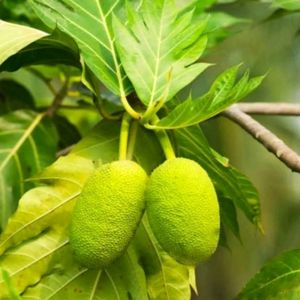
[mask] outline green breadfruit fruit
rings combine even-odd
[[[181,263],[189,265],[195,265],[205,260],[211,256],[215,250],[217,246],[219,238],[220,222],[218,201],[214,187],[209,177],[204,169],[197,162],[184,158],[174,158],[166,161],[152,172],[145,195],[146,201],[146,210],[150,225],[158,241],[164,250]]]
[[[76,260],[82,265],[89,268],[102,268],[108,265],[123,254],[134,235],[144,210],[145,203],[144,198],[144,194],[148,178],[144,170],[135,162],[123,160],[105,164],[98,168],[85,185],[76,203],[72,217],[70,229],[70,243]]]

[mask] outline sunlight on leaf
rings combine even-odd
[[[16,53],[23,48],[37,40],[48,35],[48,34],[39,30],[25,26],[20,25],[16,24],[10,23],[0,20],[0,65],[8,58]]]

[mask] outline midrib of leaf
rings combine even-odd
[[[24,132],[20,139],[19,140],[11,150],[8,155],[1,164],[0,167],[0,172],[2,172],[4,168],[10,160],[18,151],[22,146],[26,140],[32,133],[41,121],[45,115],[44,113],[40,113],[42,114],[38,114],[30,125]]]
[[[296,271],[291,271],[287,273],[281,275],[271,280],[265,284],[264,284],[261,286],[247,293],[247,295],[252,294],[258,291],[259,290],[260,290],[273,283],[274,282],[275,282],[281,279],[282,278],[286,277],[292,274],[299,273],[300,273],[300,270],[294,270]]]
[[[73,195],[69,197],[61,203],[52,208],[31,221],[32,222],[27,223],[15,231],[4,240],[0,245],[0,250],[3,246],[3,245],[16,235],[26,228],[37,222],[46,216],[50,214],[78,196],[81,193],[79,192],[78,192]],[[48,193],[48,195],[50,195],[57,198],[57,196]]]
[[[126,95],[124,88],[122,75],[121,74],[120,66],[118,62],[115,47],[113,41],[111,38],[111,36],[106,22],[106,18],[100,5],[100,1],[95,0],[95,2],[97,6],[100,17],[103,23],[104,28],[108,39],[110,47],[110,49],[113,59],[115,67],[120,90],[120,93],[121,97],[125,97]],[[118,4],[119,0],[116,0],[115,4],[113,6]]]
[[[66,240],[63,242],[58,246],[52,249],[40,257],[36,258],[38,259],[33,259],[30,263],[26,265],[22,268],[18,270],[17,271],[17,272],[10,274],[10,277],[12,277],[16,275],[17,274],[22,272],[28,268],[29,268],[40,261],[47,257],[51,255],[55,252],[66,246],[69,242],[70,241]],[[32,257],[28,255],[24,255],[31,258],[33,258]],[[16,255],[19,255],[17,252]],[[21,253],[20,255],[22,255]]]
[[[65,15],[61,15],[62,18],[65,19],[70,23],[86,34],[99,43],[109,51],[109,48],[100,40],[84,28],[80,26]],[[86,43],[77,36],[76,39],[93,53],[103,64],[115,74],[116,74],[116,72],[97,52]],[[62,22],[60,25],[64,30],[67,33],[71,36],[72,36],[72,32],[69,31],[67,27],[63,26]],[[47,5],[47,4],[39,2],[37,2],[41,5],[51,9],[52,11],[52,8]],[[79,8],[83,11],[86,12],[81,6],[76,3],[72,2],[73,3]],[[97,20],[101,26],[102,22],[101,24],[97,18]],[[59,14],[59,13],[56,9],[55,11]],[[96,66],[94,67],[96,67],[100,70],[101,69]]]
[[[149,106],[150,105],[153,103],[156,89],[158,78],[158,73],[160,62],[161,50],[161,46],[162,40],[161,42],[162,36],[163,27],[162,24],[164,11],[165,1],[164,4],[161,14],[159,28],[158,43],[158,47],[156,55],[156,62],[154,74],[154,79],[152,87],[150,102]]]
[[[111,276],[108,271],[109,270],[105,270],[106,275],[107,273],[108,279],[109,279],[111,283],[113,288],[118,300],[121,300],[120,297],[118,290]]]
[[[148,240],[149,240],[152,246],[159,261],[161,268],[163,280],[163,284],[165,288],[165,293],[167,297],[167,298],[165,299],[170,300],[170,298],[167,287],[166,282],[166,277],[163,263],[162,263],[158,250],[156,246],[150,237],[150,235],[145,224],[144,220],[142,220],[141,225],[143,225],[144,229],[148,236]]]
[[[90,298],[89,299],[89,300],[93,300],[96,292],[102,272],[102,270],[99,270],[99,271],[96,277],[95,282],[92,289]]]

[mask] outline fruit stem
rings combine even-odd
[[[131,120],[131,119],[130,115],[126,112],[125,112],[122,119],[120,134],[119,149],[119,160],[126,160],[127,158],[127,151],[128,143],[129,131]]]
[[[133,155],[136,143],[136,140],[138,129],[139,124],[138,121],[134,120],[132,123],[130,130],[129,137],[128,147],[127,154],[127,159],[130,160],[131,160]]]
[[[160,143],[165,155],[166,159],[171,159],[176,158],[176,156],[172,145],[169,137],[166,131],[164,130],[158,129],[160,130],[155,130],[156,135]],[[153,122],[158,122],[159,120],[158,116],[156,114],[152,119]]]

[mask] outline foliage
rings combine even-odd
[[[218,245],[227,246],[226,234],[230,231],[240,240],[239,224],[237,214],[239,209],[253,225],[260,228],[260,204],[257,191],[251,182],[210,146],[201,129],[200,123],[217,115],[234,103],[244,98],[261,84],[263,76],[250,78],[248,70],[238,78],[239,65],[229,68],[219,75],[207,92],[196,98],[180,99],[179,92],[188,85],[211,64],[204,61],[207,49],[232,33],[227,28],[247,21],[213,9],[217,1],[187,1],[159,0],[129,1],[31,0],[27,2],[6,0],[4,4],[5,12],[0,17],[15,22],[0,21],[0,71],[28,70],[45,85],[40,97],[34,98],[25,85],[8,78],[0,79],[0,230],[0,299],[90,299],[191,299],[191,288],[195,289],[195,267],[180,264],[163,251],[152,232],[145,213],[136,234],[123,256],[103,270],[89,270],[81,266],[74,260],[69,243],[69,222],[74,204],[87,179],[99,165],[119,159],[122,146],[122,125],[119,118],[131,116],[127,155],[139,163],[149,174],[165,160],[165,154],[169,151],[161,141],[159,133],[164,133],[176,155],[192,159],[197,162],[207,171],[217,190],[221,212],[222,235]],[[274,267],[270,264],[248,284],[240,296],[243,300],[259,286],[278,276],[286,277],[286,269]],[[297,250],[285,256],[278,263],[290,264],[289,268],[297,269]],[[262,295],[267,299],[276,290],[265,288]],[[44,94],[50,94],[53,99],[45,108]],[[277,1],[275,5],[289,9],[296,8]],[[282,279],[282,288],[291,287]],[[293,288],[298,287],[293,273]],[[88,132],[81,140],[79,132]],[[16,24],[27,23],[32,27]],[[40,69],[31,67],[41,65]]]
[[[240,294],[237,299],[296,299],[299,297],[300,263],[299,256],[300,258],[300,249],[290,251],[283,254],[269,262],[261,269],[259,273],[255,275],[245,287]]]

